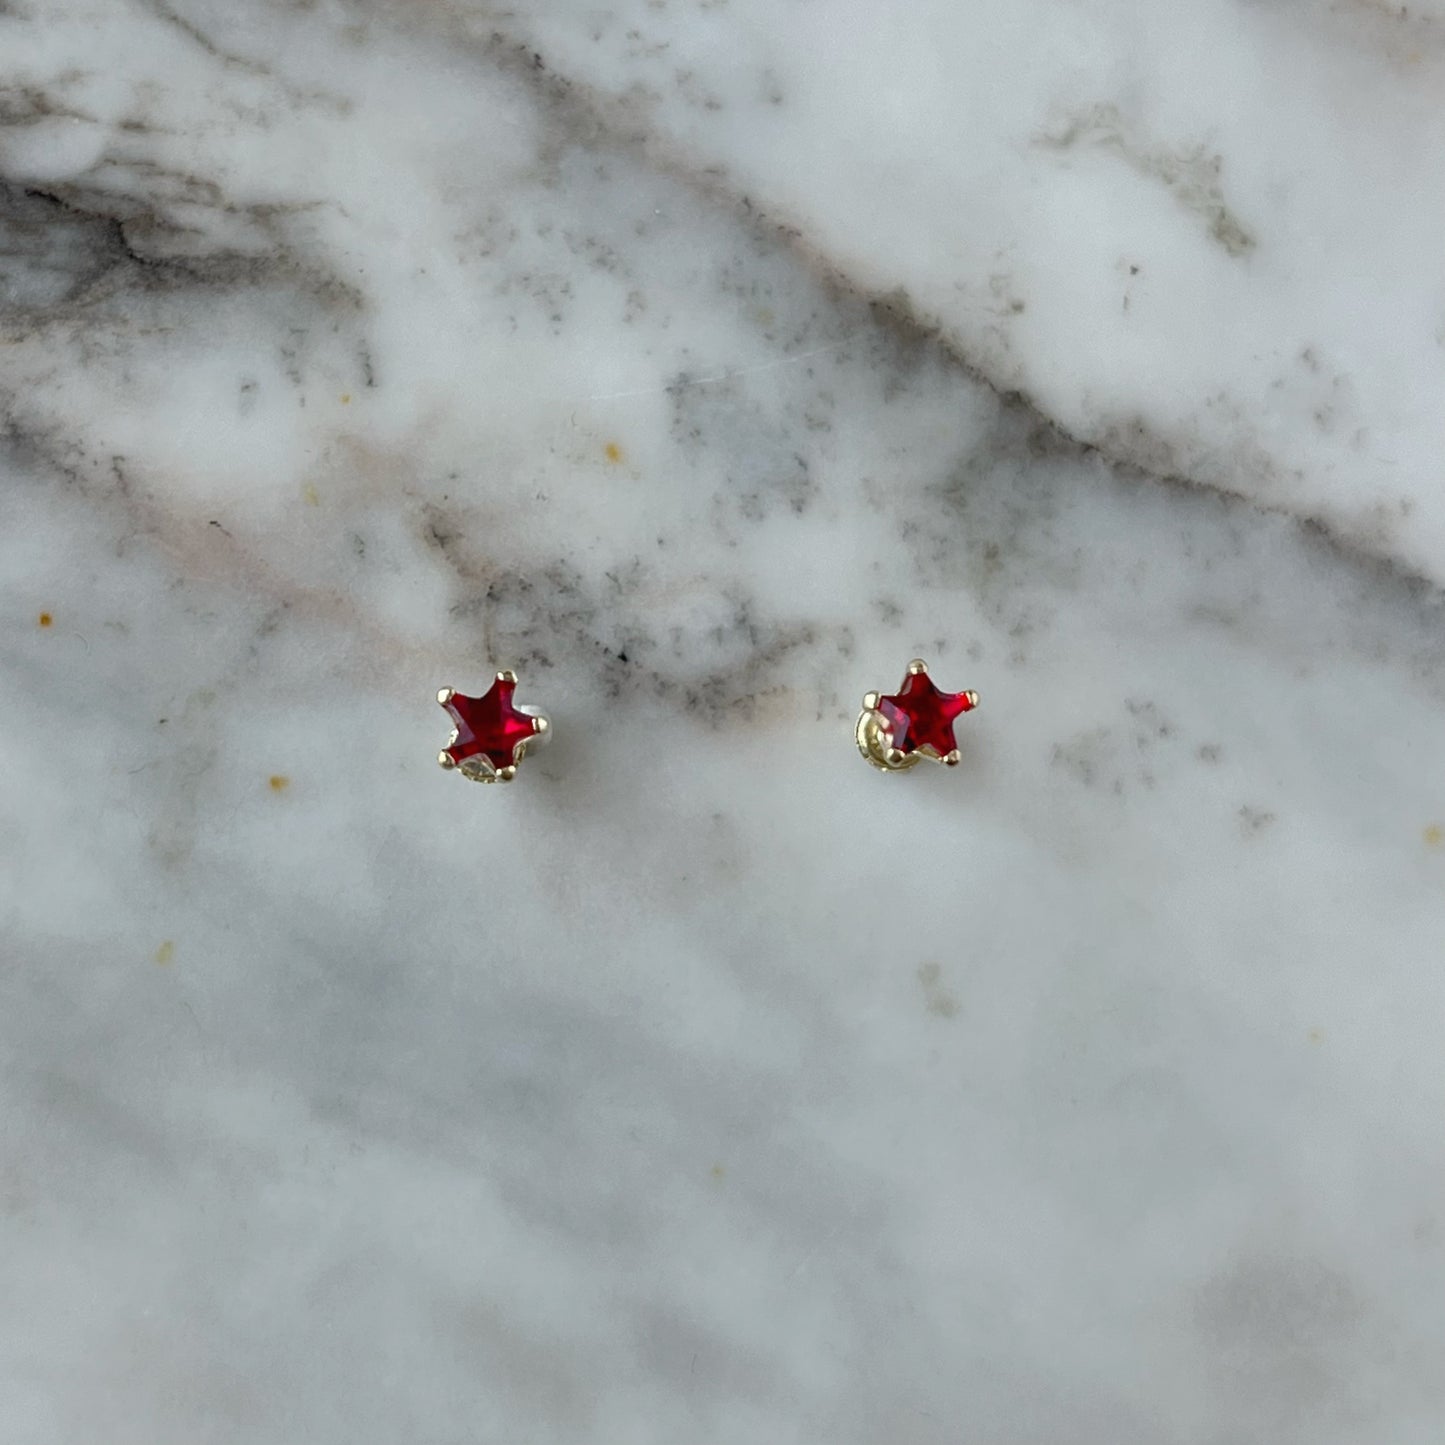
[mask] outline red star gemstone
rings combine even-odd
[[[951,694],[940,691],[925,671],[909,672],[898,694],[880,697],[878,709],[888,724],[893,747],[905,755],[922,750],[930,750],[940,758],[947,757],[957,747],[953,725],[956,718],[976,706],[976,695],[969,692]]]
[[[499,677],[481,698],[473,698],[455,692],[443,705],[456,724],[456,738],[444,751],[459,766],[473,757],[483,756],[497,772],[513,764],[517,745],[532,737],[540,730],[536,718],[517,709],[512,702],[517,681]]]

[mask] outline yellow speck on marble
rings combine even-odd
[[[343,405],[349,405],[352,399],[350,393],[345,393],[340,395],[339,401]]]
[[[284,792],[289,786],[290,780],[286,775],[271,775],[268,781],[272,791],[278,793]]]
[[[726,1172],[725,1166],[720,1163],[715,1163],[710,1172],[712,1178],[716,1181],[720,1181],[725,1178]]]
[[[605,444],[604,452],[608,461],[613,464],[620,464],[623,459],[623,451],[620,445],[614,441],[610,441]]]
[[[308,483],[304,486],[302,494],[304,502],[311,507],[319,506],[320,502],[320,497],[319,493],[313,484]]]
[[[1439,849],[1445,842],[1445,831],[1440,824],[1431,824],[1423,829],[1423,839],[1426,847],[1433,849]]]
[[[47,611],[42,611],[38,617],[38,625],[42,628],[48,628],[52,626],[53,622],[53,618],[51,613]]]
[[[174,953],[174,943],[170,940],[165,940],[156,951],[154,955],[154,962],[160,966],[168,966],[172,961]]]

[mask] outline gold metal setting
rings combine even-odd
[[[866,705],[859,717],[855,731],[855,740],[862,756],[876,769],[891,772],[906,771],[917,764],[925,754],[921,751],[905,754],[892,746],[891,734],[886,721],[876,709]]]
[[[498,768],[481,752],[458,764],[445,749],[438,754],[438,762],[443,770],[453,771],[472,781],[482,783],[507,783],[513,781],[523,760],[551,739],[551,722],[539,708],[523,705],[512,705],[514,711],[533,719],[535,732],[515,743],[509,765]],[[512,669],[503,669],[495,673],[494,687],[498,684],[508,687],[516,687],[519,675]],[[437,703],[446,708],[456,695],[455,688],[445,687],[437,692]],[[447,745],[448,749],[457,743],[460,730],[454,727]]]
[[[875,691],[864,694],[861,711],[855,727],[855,741],[860,753],[869,764],[880,771],[892,772],[908,771],[924,759],[950,767],[957,766],[961,760],[961,751],[956,747],[944,755],[927,744],[906,753],[895,747],[888,719],[879,709],[883,695]],[[928,664],[922,659],[915,658],[909,662],[906,673],[910,676],[927,675]],[[978,693],[971,691],[966,693],[970,709],[978,705]]]

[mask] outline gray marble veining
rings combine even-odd
[[[1084,124],[1053,93],[1097,88],[1029,38],[1050,6],[1004,18],[930,5],[883,37],[863,7],[382,5],[10,3],[0,9],[0,575],[5,604],[0,1011],[0,1441],[561,1442],[1435,1443],[1445,1409],[1439,941],[1445,886],[1438,498],[1422,463],[1439,416],[1402,401],[1393,513],[1379,512],[1383,428],[1393,360],[1340,308],[1305,359],[1299,332],[1351,232],[1309,240],[1222,108],[1201,142],[1202,89],[1151,113],[1180,48],[1239,10],[1223,1],[1161,20]],[[962,722],[963,766],[882,778],[853,749],[856,706],[918,654],[983,705]],[[557,732],[510,789],[477,789],[435,767],[449,727],[435,688],[470,688],[512,665]],[[1367,6],[1329,12],[1303,65],[1282,43],[1305,6],[1250,20],[1212,62],[1231,95],[1263,64],[1327,95]],[[1281,130],[1310,206],[1385,146],[1438,56],[1424,15],[1350,156]],[[1155,196],[1149,256],[1105,295],[1097,268],[1136,186]],[[1379,246],[1380,296],[1403,309],[1433,284],[1411,252],[1429,196]],[[942,110],[928,55],[1000,71],[991,112]],[[1125,9],[1099,2],[1068,20],[1101,72]],[[1244,327],[1242,306],[1294,267],[1297,283]]]

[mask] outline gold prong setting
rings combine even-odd
[[[551,736],[551,722],[539,709],[517,706],[512,697],[519,678],[514,670],[506,669],[496,672],[491,687],[480,697],[468,697],[447,686],[437,692],[437,702],[450,714],[455,724],[446,748],[438,756],[439,765],[446,771],[455,771],[470,781],[482,783],[507,783],[513,781],[524,758],[536,748],[545,744]]]
[[[972,691],[950,694],[940,691],[929,677],[927,662],[917,657],[908,663],[902,688],[894,695],[866,692],[855,729],[855,741],[863,758],[881,772],[906,772],[923,759],[951,768],[959,765],[962,757],[953,734],[954,719],[978,706],[978,694]]]

